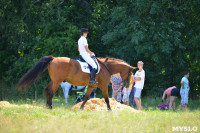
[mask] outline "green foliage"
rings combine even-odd
[[[178,2],[170,1],[152,1],[145,0],[141,1],[120,1],[118,5],[112,8],[107,11],[108,21],[104,21],[102,25],[106,26],[105,33],[102,37],[103,44],[107,46],[109,54],[112,56],[124,59],[136,67],[138,60],[143,60],[145,64],[144,68],[146,72],[145,90],[144,88],[145,94],[153,94],[152,91],[156,93],[170,86],[177,85],[175,86],[180,87],[180,80],[183,75],[183,72],[190,69],[191,75],[195,74],[200,74],[199,70],[192,71],[196,66],[196,64],[199,68],[199,57],[198,52],[192,53],[195,51],[199,51],[199,43],[191,42],[193,37],[197,39],[197,41],[199,37],[197,27],[199,27],[199,19],[195,16],[199,16],[199,11],[200,11],[197,7],[199,6],[199,2],[195,1],[190,2],[186,2],[176,1]],[[194,77],[191,76],[191,92],[195,90],[196,93],[190,94],[193,96],[199,92],[198,81],[194,82],[192,81],[197,78],[199,80],[199,76],[195,75]],[[193,54],[198,57],[189,58]],[[190,29],[187,28],[190,24]],[[195,65],[190,65],[194,62]],[[187,13],[191,11],[191,14]],[[191,27],[191,22],[193,24]]]
[[[0,94],[0,98],[4,98],[10,95],[16,96],[18,93],[8,93],[14,91],[14,87],[21,76],[37,63],[40,58],[47,55],[60,56],[66,56],[71,58],[78,56],[77,43],[79,36],[79,28],[84,27],[89,29],[88,41],[90,50],[95,52],[96,56],[101,57],[109,56],[126,60],[132,65],[136,67],[137,61],[141,60],[145,63],[144,67],[146,74],[145,87],[142,95],[158,96],[161,90],[174,85],[180,88],[180,81],[185,70],[190,71],[190,96],[193,98],[200,98],[200,45],[199,46],[200,38],[200,2],[197,0],[186,1],[162,0],[117,0],[119,1],[107,0],[103,1],[99,0],[90,1],[84,0],[78,0],[62,1],[58,0],[44,1],[38,0],[34,1],[30,0],[22,1],[1,0],[0,5],[0,57],[1,61],[0,70],[0,79],[1,83]],[[30,88],[32,89],[23,96],[34,97],[34,91],[37,90],[39,95],[44,95],[43,90],[50,80],[47,72]]]

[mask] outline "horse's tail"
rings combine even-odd
[[[45,56],[41,58],[38,63],[23,76],[19,81],[16,87],[16,89],[21,90],[23,88],[27,89],[31,86],[32,82],[36,80],[44,71],[45,69],[48,65],[53,59],[53,57],[51,56]]]

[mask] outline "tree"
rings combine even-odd
[[[146,93],[157,96],[161,93],[161,89],[164,89],[170,86],[177,85],[177,87],[180,87],[180,81],[183,71],[190,68],[188,61],[188,56],[200,56],[197,54],[191,54],[195,51],[199,51],[199,45],[196,43],[192,43],[196,50],[191,50],[189,44],[193,40],[187,39],[189,33],[192,34],[188,37],[197,37],[195,32],[192,33],[191,31],[195,31],[198,26],[199,18],[198,20],[199,12],[199,2],[195,1],[190,2],[174,1],[150,1],[146,0],[140,1],[118,1],[118,4],[107,12],[108,17],[108,21],[101,23],[107,28],[104,28],[106,33],[102,38],[102,40],[107,48],[110,55],[116,57],[121,58],[129,62],[135,66],[138,60],[143,60],[145,64],[146,76]],[[199,57],[194,60],[190,58],[190,61],[199,62]],[[193,23],[193,25],[188,30],[188,25]],[[199,86],[193,86],[196,90]],[[195,84],[199,84],[197,81]]]

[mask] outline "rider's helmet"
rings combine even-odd
[[[90,33],[87,31],[89,30],[85,28],[81,28],[80,33],[82,36],[83,34],[84,33]]]

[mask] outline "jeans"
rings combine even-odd
[[[122,100],[124,102],[128,102],[129,101],[129,97],[132,89],[132,87],[129,87],[128,90],[124,87],[123,90],[123,94],[124,92]]]
[[[122,98],[121,100],[121,92],[120,90],[117,94],[117,96],[114,95],[114,92],[112,92],[112,98],[115,98],[116,101],[121,102]]]
[[[134,107],[136,107],[136,103],[135,102],[134,97],[136,90],[136,89],[133,90],[135,91],[130,93],[130,97],[131,105]]]
[[[141,98],[141,95],[142,89],[138,88],[134,88],[134,90],[136,90],[134,97],[139,98]]]

